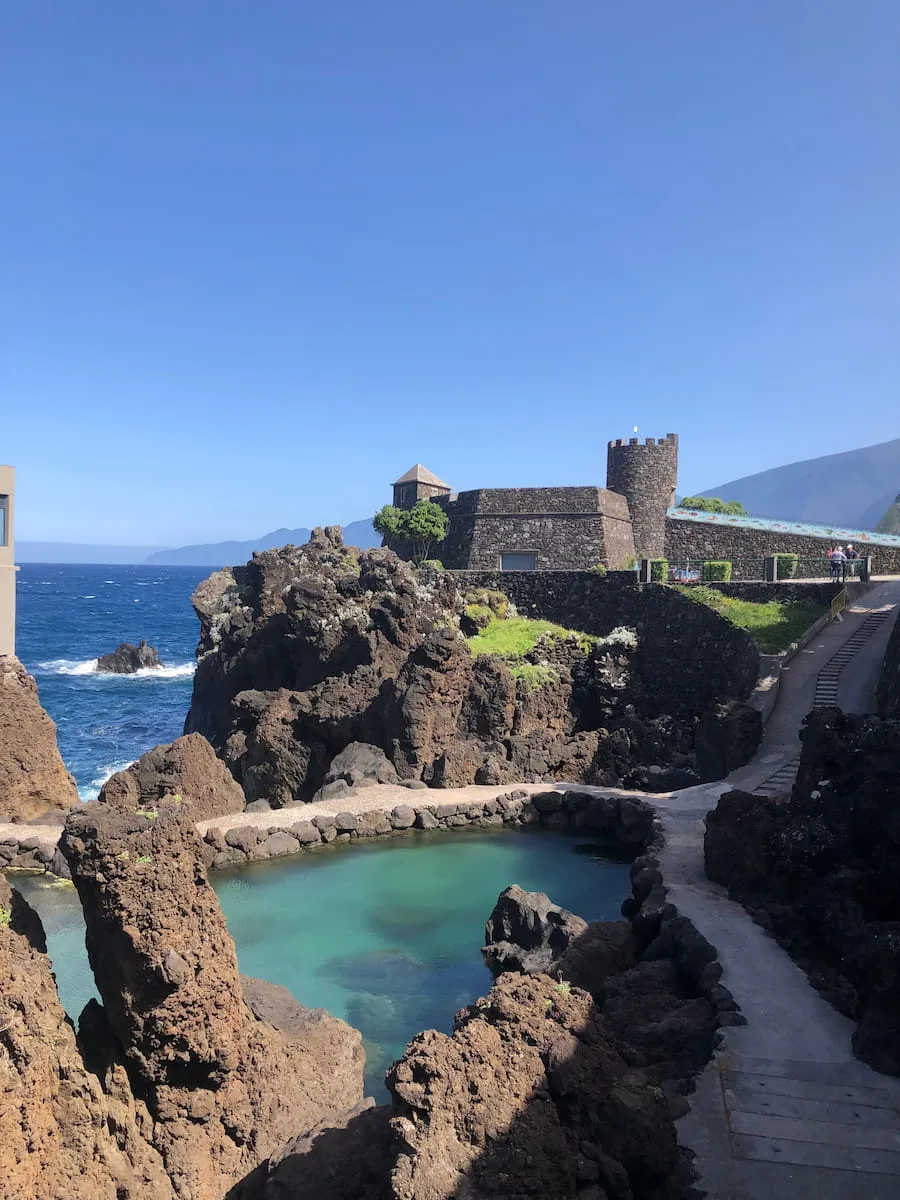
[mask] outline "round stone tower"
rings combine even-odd
[[[627,500],[632,520],[635,547],[638,557],[659,558],[665,555],[666,509],[674,504],[677,481],[678,436],[671,433],[660,439],[649,438],[642,442],[637,438],[615,440],[608,442],[607,489],[624,496]]]

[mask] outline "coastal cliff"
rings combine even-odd
[[[290,1138],[361,1102],[364,1056],[359,1033],[321,1010],[303,1009],[285,989],[239,976],[233,943],[202,864],[200,842],[186,812],[173,800],[154,808],[127,812],[93,802],[69,816],[61,844],[83,907],[90,961],[102,1002],[90,1001],[80,1018],[77,1036],[60,1006],[38,918],[0,876],[0,966],[4,979],[0,1006],[0,1167],[9,1200],[216,1200]]]
[[[57,744],[55,724],[41,706],[35,681],[14,656],[0,656],[0,821],[27,822],[44,815],[57,819],[79,801],[75,782],[64,766]]]
[[[561,779],[602,784],[653,784],[652,766],[660,787],[696,782],[712,761],[703,744],[703,714],[723,712],[722,702],[740,705],[755,680],[759,654],[746,634],[669,589],[654,589],[651,603],[617,593],[617,615],[640,614],[638,634],[621,622],[590,633],[549,635],[515,664],[493,653],[473,654],[461,629],[471,618],[464,585],[449,573],[416,569],[385,548],[361,552],[343,545],[339,529],[316,530],[308,545],[260,553],[244,566],[217,572],[199,586],[191,599],[202,624],[192,702],[185,729],[206,736],[243,788],[248,803],[274,807],[311,799],[329,778],[330,764],[353,742],[380,750],[400,779],[438,787]],[[686,669],[667,674],[656,646],[677,641]],[[709,670],[690,655],[695,633],[697,653],[714,653]]]

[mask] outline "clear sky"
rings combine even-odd
[[[360,519],[390,498],[389,483],[418,459],[455,487],[604,483],[608,438],[681,433],[681,491],[692,491],[786,462],[900,436],[900,3],[896,0],[187,0],[7,0],[0,12],[0,128],[5,180],[0,195],[0,459],[19,467],[19,538],[167,545],[257,535],[271,528]]]

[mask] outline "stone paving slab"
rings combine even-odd
[[[781,1164],[792,1164],[854,1173],[853,1191],[845,1190],[844,1196],[864,1196],[859,1189],[863,1175],[884,1175],[891,1178],[894,1198],[900,1196],[900,1154],[884,1150],[855,1148],[848,1146],[744,1135],[736,1135],[733,1140],[735,1156],[740,1159],[754,1159]],[[842,1185],[847,1189],[852,1185],[849,1180]]]
[[[897,1127],[879,1126],[871,1127],[859,1123],[851,1124],[835,1121],[814,1120],[771,1114],[732,1112],[729,1123],[735,1135],[746,1135],[769,1139],[794,1141],[823,1146],[900,1152],[900,1132]],[[895,1165],[900,1169],[900,1157]]]
[[[857,1085],[853,1086],[785,1077],[762,1077],[740,1072],[722,1074],[727,1103],[733,1094],[735,1098],[734,1106],[739,1107],[738,1101],[744,1096],[752,1096],[760,1098],[792,1098],[803,1100],[865,1106],[884,1110],[897,1117],[896,1105],[889,1090],[877,1087]]]
[[[751,1087],[745,1087],[738,1077],[733,1076],[729,1079],[727,1100],[732,1108],[741,1112],[796,1118],[814,1121],[834,1121],[842,1124],[895,1129],[897,1122],[894,1107],[835,1101],[830,1099],[804,1098],[756,1090]]]

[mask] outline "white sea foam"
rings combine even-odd
[[[122,676],[122,678],[130,678],[143,679],[147,678],[162,679],[176,679],[190,677],[196,672],[196,662],[187,663],[157,668],[148,668],[142,669],[129,676]]]
[[[44,661],[38,664],[38,670],[45,673],[69,676],[95,676],[100,679],[135,680],[157,679],[168,680],[192,677],[196,669],[196,662],[191,662],[156,668],[145,668],[130,674],[119,674],[97,671],[98,659],[79,661],[60,659]]]
[[[127,768],[135,759],[117,761],[102,768],[100,774],[92,780],[90,784],[78,788],[78,795],[82,801],[96,800],[103,785],[116,773]]]
[[[48,673],[59,675],[88,675],[96,672],[98,658],[81,661],[62,659],[43,661],[38,664],[38,670]]]

